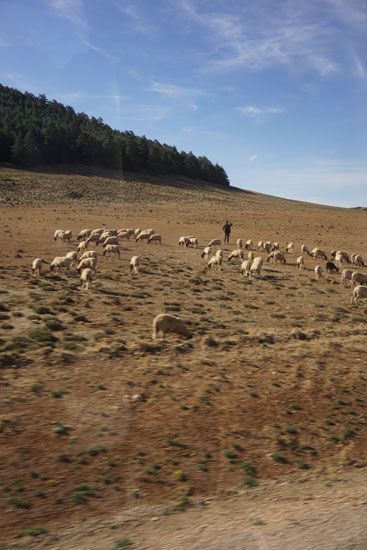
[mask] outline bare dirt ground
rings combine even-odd
[[[115,540],[127,538],[138,548],[277,548],[287,540],[286,548],[366,548],[363,525],[365,496],[363,487],[367,437],[366,414],[366,303],[351,307],[351,288],[313,279],[314,259],[306,258],[306,271],[298,273],[294,264],[302,244],[366,254],[367,212],[319,206],[236,190],[213,189],[200,182],[172,180],[173,186],[162,185],[158,179],[121,182],[116,174],[58,174],[0,169],[0,212],[2,223],[2,241],[0,251],[0,451],[0,542],[5,547],[112,548]],[[99,256],[97,279],[88,293],[80,290],[77,272],[33,278],[29,270],[34,257],[53,258],[77,247],[75,238],[70,246],[59,246],[52,240],[55,228],[72,228],[74,235],[85,227],[152,227],[163,236],[162,246],[123,242],[121,259]],[[283,266],[267,264],[260,278],[248,280],[240,276],[239,263],[225,261],[237,238],[295,243],[296,251]],[[194,337],[188,341],[173,337],[153,343],[150,337],[153,316],[166,310],[186,320]],[[223,271],[207,272],[199,254],[210,238],[221,238],[221,227],[227,218],[234,223],[230,246],[226,245]],[[200,249],[180,249],[178,237],[187,234],[198,236]],[[141,276],[131,277],[127,265],[135,253],[142,257]],[[318,533],[324,533],[324,544],[316,545]],[[48,534],[35,535],[37,526],[48,530]],[[238,495],[229,497],[227,491],[234,488]],[[131,401],[134,394],[142,395],[142,400]],[[332,525],[340,526],[332,539]],[[338,274],[329,277],[339,284]],[[314,495],[311,507],[307,495]]]

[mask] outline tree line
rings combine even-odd
[[[101,166],[135,172],[146,171],[156,175],[173,174],[202,179],[212,183],[229,186],[229,181],[225,171],[219,164],[214,164],[204,156],[196,156],[191,152],[178,151],[175,147],[136,135],[131,131],[115,131],[100,118],[90,117],[83,113],[76,113],[73,108],[53,100],[48,100],[44,94],[36,96],[28,92],[23,93],[17,90],[0,84],[0,162],[11,162],[22,167],[30,167],[42,164],[61,164],[78,163]]]

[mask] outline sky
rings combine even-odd
[[[77,111],[98,117],[115,129],[132,131],[208,158],[224,167],[233,186],[290,198],[343,206],[367,206],[367,0],[12,0],[0,0],[0,83],[25,91],[41,94],[71,106]]]

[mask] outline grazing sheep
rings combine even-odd
[[[323,270],[321,266],[319,265],[317,265],[314,270],[315,274],[315,279],[318,280],[323,277]]]
[[[268,254],[271,251],[272,247],[272,243],[270,241],[266,241],[268,242],[263,243],[263,248]]]
[[[52,261],[50,265],[50,271],[56,270],[57,274],[59,273],[60,268],[65,268],[67,272],[68,271],[72,263],[73,263],[71,259],[66,257],[67,256],[64,256],[60,257],[55,257]]]
[[[81,271],[80,279],[81,287],[87,291],[89,290],[89,285],[93,279],[95,275],[95,270],[90,268],[86,268]]]
[[[201,253],[201,258],[203,258],[207,259],[211,256],[212,252],[212,248],[209,246],[208,246],[204,248],[202,254]]]
[[[247,254],[249,255],[247,256],[249,261],[252,262],[254,259],[254,253],[255,252],[251,251]]]
[[[50,263],[41,258],[37,258],[33,260],[32,265],[32,271],[34,276],[39,276],[41,273],[43,264],[48,264]]]
[[[263,241],[259,241],[257,246],[258,250],[262,250],[263,248],[263,243],[264,245]]]
[[[255,272],[259,276],[261,275],[261,271],[263,266],[263,258],[260,256],[256,257],[255,257],[251,265],[250,272],[252,276]]]
[[[367,283],[367,274],[358,271],[354,271],[351,278],[352,284],[353,286],[362,285],[366,285]]]
[[[90,250],[92,251],[87,251],[83,253],[79,260],[80,261],[86,258],[97,258],[97,256],[98,256],[96,251],[94,251]]]
[[[361,254],[355,254],[354,259],[354,265],[357,267],[365,267],[365,264],[364,259]]]
[[[119,239],[123,239],[130,240],[131,232],[127,230],[120,230],[119,232],[118,230],[117,236]]]
[[[208,246],[213,246],[211,247],[217,246],[221,246],[221,240],[219,239],[211,239],[213,240],[209,241]]]
[[[216,252],[216,257],[224,259],[223,258],[223,250],[219,249]]]
[[[78,246],[77,249],[77,250],[79,254],[82,250],[83,251],[87,250],[89,242],[89,240],[83,240],[85,241],[80,241]]]
[[[336,250],[332,250],[330,253],[330,258],[333,260],[335,260],[335,257],[337,252]]]
[[[144,240],[149,240],[150,234],[148,233],[141,232],[136,238],[136,242],[140,242]]]
[[[208,268],[213,270],[214,266],[218,266],[218,270],[221,270],[221,268],[223,260],[222,256],[219,256],[216,254],[209,259],[208,264]]]
[[[335,255],[335,260],[338,264],[340,268],[341,267],[343,262],[350,263],[350,260],[348,255],[346,252],[338,251],[337,251]]]
[[[184,321],[180,318],[172,315],[166,314],[159,314],[154,318],[153,323],[153,331],[152,336],[153,340],[157,339],[161,333],[163,337],[168,333],[174,333],[187,338],[192,337],[188,330]]]
[[[179,246],[185,246],[186,242],[186,241],[190,238],[186,236],[182,236],[180,237],[178,242]]]
[[[91,232],[93,233],[87,238],[87,243],[92,242],[96,242],[98,246],[98,242],[100,238],[100,234],[99,233],[95,233]]]
[[[309,249],[307,245],[302,244],[301,246],[301,250],[302,254],[306,254],[310,255],[310,253]]]
[[[136,237],[141,233],[141,229],[140,228],[136,228],[135,230],[134,228],[134,236]]]
[[[231,261],[232,258],[239,259],[243,260],[244,258],[244,253],[243,249],[237,249],[232,251],[228,258],[228,262]]]
[[[253,247],[253,243],[252,239],[248,239],[245,244],[245,248],[247,249],[251,249]]]
[[[268,255],[267,259],[268,263],[271,259],[275,264],[278,262],[285,264],[286,263],[286,259],[284,253],[278,250],[274,250]]]
[[[277,242],[274,242],[271,246],[271,251],[274,251],[279,250],[280,246],[281,245]]]
[[[149,237],[148,242],[148,244],[153,243],[160,244],[161,246],[161,235],[159,234],[153,234]]]
[[[92,232],[92,230],[90,229],[84,229],[80,231],[77,237],[77,240],[80,241],[84,240],[90,236]]]
[[[314,259],[318,258],[322,258],[326,260],[327,261],[328,259],[324,251],[316,247],[311,251],[309,255],[310,255],[315,258]]]
[[[192,247],[197,248],[199,246],[198,239],[194,237],[188,237],[185,243],[186,248],[187,247]]]
[[[86,258],[82,260],[78,263],[77,270],[80,273],[83,269],[88,268],[93,269],[91,270],[96,270],[97,264],[97,259],[95,258]]]
[[[58,243],[69,241],[72,239],[72,231],[70,230],[65,230],[59,229],[55,231],[54,236],[54,240],[60,242]]]
[[[351,286],[352,282],[352,278],[353,270],[349,269],[344,269],[341,274],[341,279],[340,284],[346,286]]]
[[[253,263],[249,260],[244,260],[241,265],[241,272],[243,276],[249,277],[251,274],[251,263]]]
[[[103,248],[107,246],[108,245],[118,245],[119,243],[118,237],[116,236],[110,236],[105,239],[104,240],[102,243]],[[98,246],[98,243],[97,244]]]
[[[334,272],[337,273],[339,273],[339,270],[337,266],[332,261],[328,261],[327,263],[326,261],[326,266],[325,268],[327,272],[328,273],[330,274]]]
[[[130,270],[132,274],[134,274],[138,275],[139,273],[140,261],[140,257],[138,256],[134,256],[131,258],[130,265]]]
[[[65,257],[70,259],[71,260],[70,267],[72,267],[76,264],[78,259],[78,255],[76,251],[69,251],[65,256]]]
[[[294,252],[294,244],[295,243],[291,242],[287,244],[286,249],[286,253],[291,254]]]
[[[357,305],[358,300],[361,299],[366,299],[367,297],[367,288],[366,286],[358,285],[353,290],[351,302],[352,305],[355,304]]]
[[[243,249],[243,243],[242,239],[238,238],[240,239],[237,239],[236,243],[237,249]]]
[[[118,245],[114,244],[109,244],[104,246],[103,256],[112,254],[115,256],[118,255],[120,258],[120,250]]]
[[[302,255],[298,257],[297,258],[296,263],[298,270],[303,271],[304,269],[304,259]]]

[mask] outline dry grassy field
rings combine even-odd
[[[295,263],[302,244],[359,253],[367,257],[367,212],[307,204],[234,189],[224,190],[205,186],[202,182],[150,178],[140,181],[129,176],[124,182],[113,172],[68,174],[53,172],[30,172],[1,168],[0,177],[1,246],[0,251],[0,449],[0,543],[26,547],[72,548],[52,541],[52,536],[61,526],[107,517],[118,510],[158,504],[182,511],[198,499],[236,487],[257,491],[266,482],[287,476],[320,475],[365,465],[367,446],[366,300],[357,307],[350,305],[351,290],[339,284],[340,275],[328,275],[329,280],[315,281],[313,269],[318,262],[307,256],[305,272],[298,272]],[[121,258],[99,256],[96,279],[88,292],[80,290],[78,273],[54,275],[46,270],[40,278],[33,277],[29,268],[37,256],[49,260],[76,248],[79,229],[92,228],[152,227],[162,235],[162,246],[121,241]],[[277,241],[284,247],[291,240],[296,245],[285,266],[266,263],[261,276],[248,279],[240,275],[240,263],[226,261],[238,238]],[[163,311],[184,318],[194,337],[189,341],[173,336],[152,342],[152,319]],[[221,229],[226,218],[234,222],[230,244],[223,247],[225,257],[222,271],[207,271],[200,252],[211,238],[223,238]],[[72,229],[74,236],[71,245],[57,245],[52,238],[56,228]],[[199,239],[199,249],[178,247],[179,236],[192,233]],[[129,261],[134,254],[141,256],[142,266],[140,276],[130,276]],[[49,535],[40,535],[34,544],[26,528],[47,528]],[[143,399],[131,400],[138,393]]]

